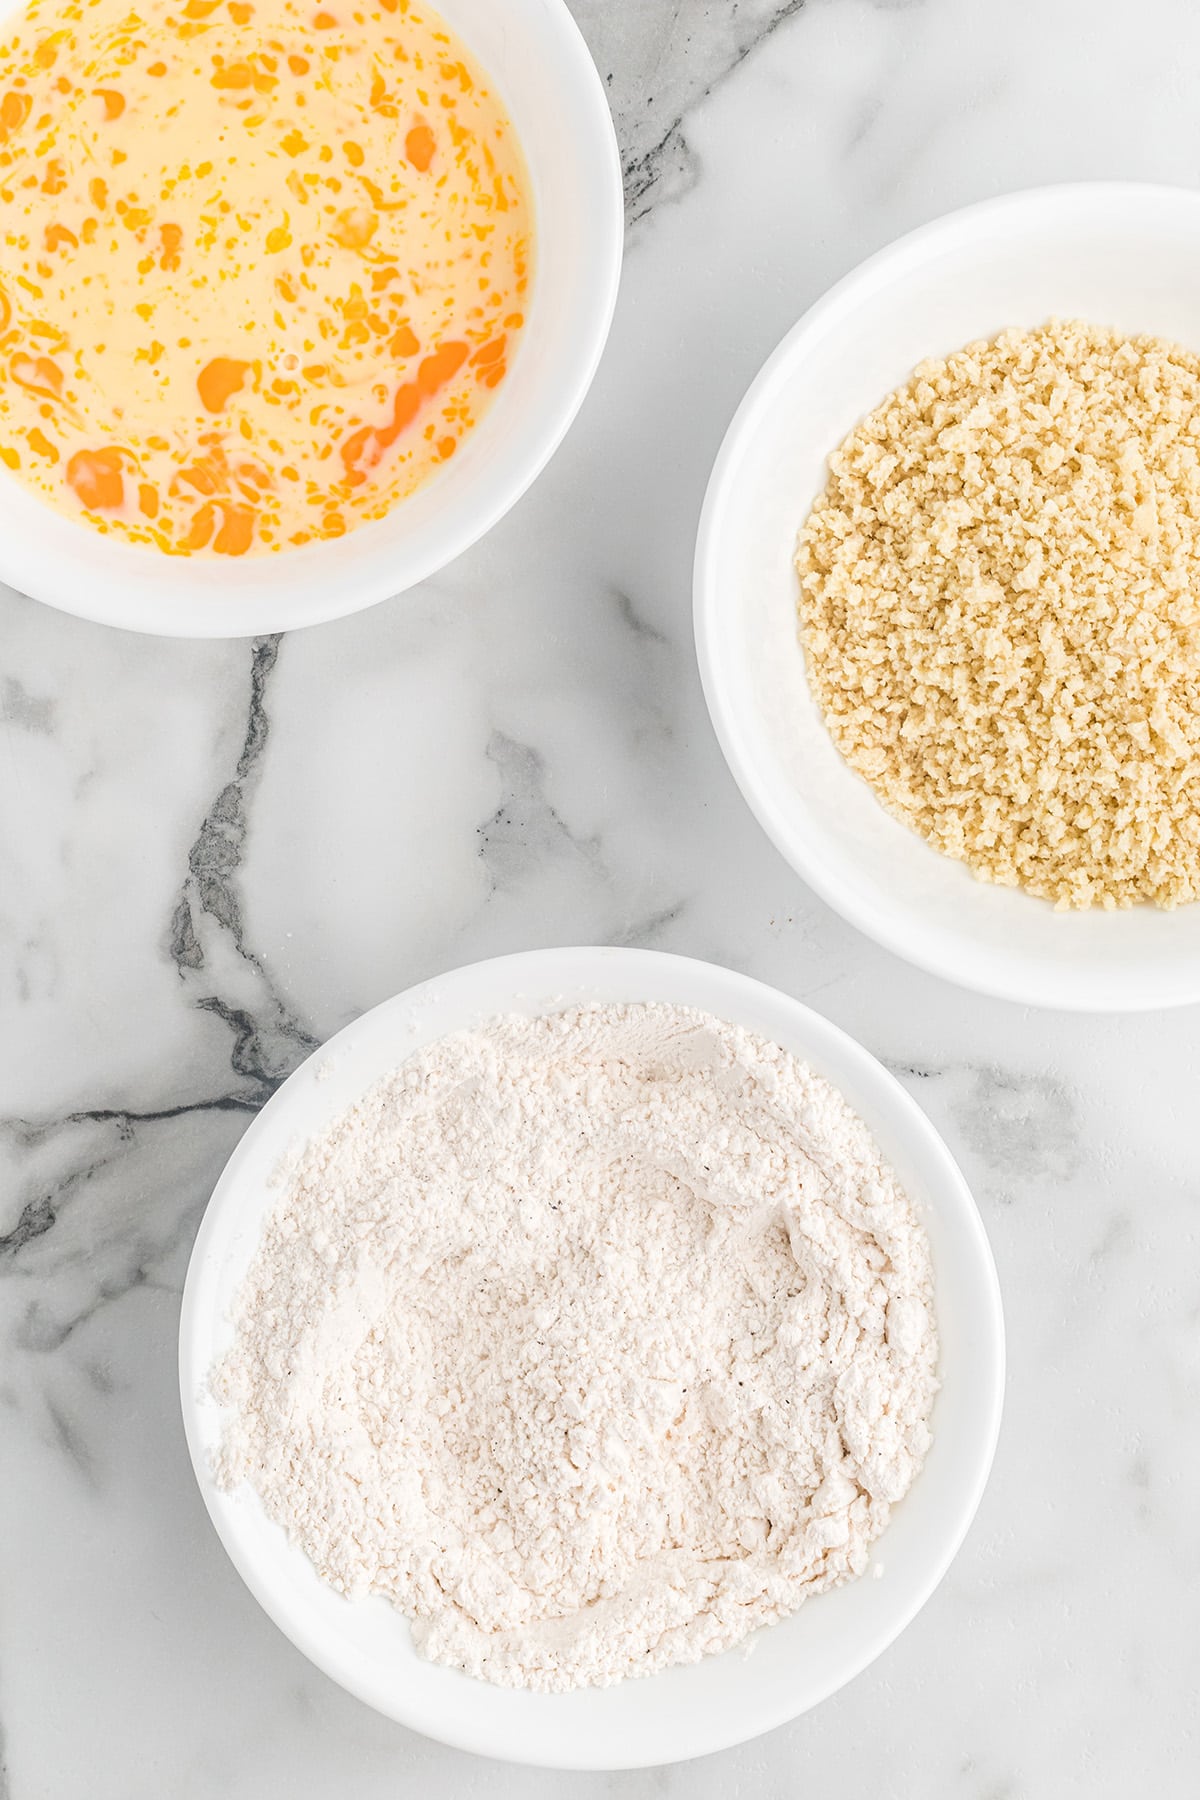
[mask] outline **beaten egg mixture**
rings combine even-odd
[[[269,552],[337,536],[388,511],[457,451],[502,382],[525,316],[531,259],[531,203],[520,145],[484,73],[437,14],[404,0],[316,7],[288,0],[82,0],[59,6],[33,0],[0,50],[0,460],[39,495],[109,533],[174,554]]]

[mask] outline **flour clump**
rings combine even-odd
[[[586,1006],[540,1019],[503,1017],[420,1050],[379,1083],[292,1163],[236,1305],[234,1342],[212,1376],[228,1420],[215,1473],[226,1488],[245,1481],[327,1581],[348,1594],[383,1593],[409,1618],[420,1654],[498,1683],[548,1690],[605,1684],[719,1652],[867,1567],[869,1548],[910,1486],[928,1447],[937,1353],[928,1245],[909,1201],[845,1099],[782,1048],[696,1011],[662,1005]]]

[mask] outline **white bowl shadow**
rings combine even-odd
[[[610,1769],[656,1765],[726,1748],[793,1718],[841,1687],[890,1644],[933,1592],[961,1543],[982,1495],[996,1442],[1003,1392],[1003,1326],[997,1278],[982,1224],[956,1163],[920,1109],[879,1062],[829,1022],[776,990],[714,965],[648,951],[585,948],[539,951],[495,959],[433,980],[376,1008],[334,1038],[289,1079],[252,1123],[216,1186],[189,1264],[180,1325],[180,1378],[184,1424],[197,1479],[217,1532],[251,1592],[294,1644],[335,1681],[386,1715],[449,1745],[504,1759],[559,1768]],[[810,1600],[795,1614],[719,1657],[607,1688],[551,1696],[497,1688],[418,1659],[401,1615],[381,1598],[350,1602],[328,1589],[248,1490],[218,1491],[209,1467],[222,1427],[222,1410],[207,1388],[207,1373],[232,1336],[231,1306],[278,1191],[270,1182],[283,1154],[323,1129],[375,1080],[425,1043],[501,1012],[537,1014],[591,1001],[658,1001],[696,1006],[780,1042],[833,1082],[862,1116],[922,1212],[934,1261],[942,1383],[933,1414],[934,1443],[922,1471],[874,1550],[882,1572]]]
[[[1149,1009],[1200,1000],[1200,907],[1066,913],[1016,890],[981,882],[888,815],[836,751],[807,683],[796,623],[798,582],[793,563],[797,532],[825,481],[827,453],[920,362],[1012,325],[1032,327],[1053,316],[1080,317],[1130,333],[1153,333],[1200,350],[1200,193],[1163,187],[1096,183],[1032,190],[971,206],[913,232],[866,261],[823,297],[783,340],[749,389],[720,449],[705,499],[695,558],[695,628],[703,684],[715,730],[734,777],[759,821],[792,867],[842,916],[909,961],[972,989],[1030,1004],[1090,1011]]]

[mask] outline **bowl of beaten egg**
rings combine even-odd
[[[730,427],[710,480],[695,554],[695,627],[707,702],[729,766],[760,822],[798,874],[847,920],[913,963],[971,988],[1024,1003],[1090,1011],[1153,1009],[1200,996],[1200,628],[1200,193],[1131,184],[1087,184],[1013,194],[940,219],[881,251],[818,301],[766,362]]]
[[[561,0],[370,0],[356,8],[329,0],[152,0],[131,13],[124,0],[0,2],[0,580],[66,611],[120,626],[174,636],[230,636],[299,626],[345,615],[412,586],[474,543],[521,495],[555,450],[589,387],[612,319],[622,251],[621,178],[613,128],[598,74]]]

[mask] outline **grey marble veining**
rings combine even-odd
[[[194,1007],[217,1017],[231,1032],[231,1071],[250,1084],[261,1102],[316,1046],[317,1040],[298,1022],[274,990],[262,961],[247,941],[238,886],[255,787],[271,731],[266,692],[280,652],[278,635],[255,639],[251,649],[245,732],[235,765],[202,820],[187,856],[187,871],[170,924],[169,952]]]
[[[781,24],[799,12],[807,0],[734,0],[734,4],[715,5],[709,0],[679,0],[675,5],[613,6],[602,0],[585,0],[574,9],[605,81],[620,138],[628,220],[634,225],[662,202],[682,198],[701,176],[700,163],[687,141],[687,115]]]
[[[1029,182],[1095,174],[1195,182],[1200,16],[1185,0],[1096,0],[868,2],[864,0],[578,0],[621,133],[630,226],[625,282],[609,352],[576,428],[530,496],[483,544],[412,596],[334,626],[254,643],[182,644],[112,634],[0,592],[0,1017],[0,1800],[309,1800],[329,1793],[445,1800],[724,1800],[820,1793],[981,1800],[1194,1794],[1200,1781],[1196,1612],[1200,1596],[1200,1187],[1194,1139],[1196,1010],[1133,1020],[1067,1018],[967,996],[894,960],[832,916],[781,864],[740,801],[712,739],[695,674],[689,612],[690,551],[704,482],[723,429],[752,372],[804,306],[862,255],[943,208]],[[811,1001],[892,1065],[947,1137],[976,1191],[1000,1265],[1010,1331],[1010,1395],[996,1470],[975,1527],[943,1587],[896,1646],[843,1694],[771,1737],[696,1765],[620,1776],[566,1777],[496,1767],[441,1749],[374,1716],[317,1675],[260,1614],[213,1538],[187,1466],[173,1383],[179,1288],[205,1199],[247,1120],[312,1045],[400,986],[463,961],[531,944],[591,940],[674,948],[748,970]]]

